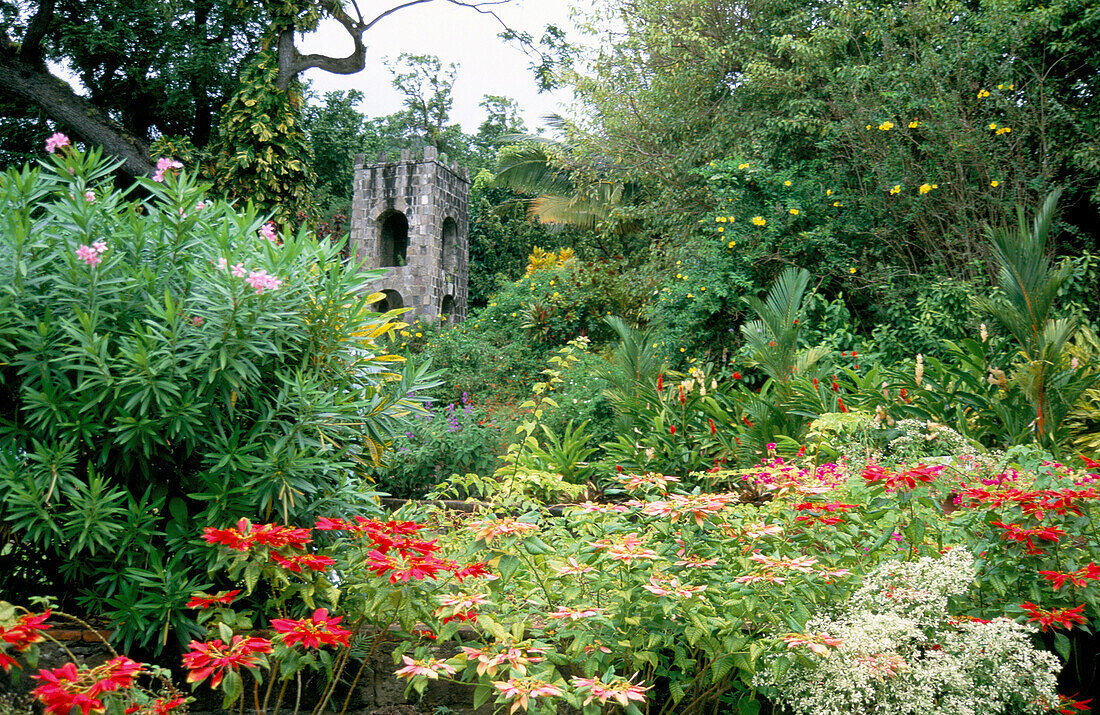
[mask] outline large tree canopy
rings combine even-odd
[[[150,143],[163,137],[184,136],[201,149],[217,134],[219,111],[235,92],[244,66],[253,64],[264,50],[273,59],[260,61],[264,67],[274,65],[272,80],[278,91],[292,91],[299,74],[311,68],[347,75],[365,68],[366,33],[399,9],[435,0],[408,0],[381,5],[351,0],[107,0],[91,3],[75,0],[0,0],[0,114],[8,118],[46,117],[63,130],[122,159],[131,175],[151,171]],[[347,57],[300,53],[295,43],[300,34],[314,30],[322,17],[334,19],[349,35],[355,47]],[[439,0],[488,14],[498,1]],[[87,94],[78,94],[60,73],[67,70],[81,82]]]
[[[759,187],[772,182],[815,202],[798,208],[804,227],[845,245],[871,266],[878,259],[912,272],[930,264],[964,276],[985,249],[980,239],[982,224],[999,224],[1019,204],[1033,204],[1053,186],[1067,186],[1068,220],[1076,220],[1083,246],[1096,246],[1096,233],[1080,212],[1094,210],[1100,197],[1100,102],[1092,101],[1100,87],[1100,10],[1088,0],[1060,0],[1040,6],[1031,0],[921,1],[903,4],[858,0],[819,4],[780,0],[602,0],[592,5],[589,25],[596,45],[571,80],[584,109],[571,118],[572,155],[606,167],[605,179],[637,182],[646,188],[638,209],[658,238],[682,245],[698,232],[698,217],[716,210],[716,181],[734,187],[742,205],[754,206],[747,219],[775,206],[775,197]],[[713,164],[723,159],[731,159],[735,175]]]

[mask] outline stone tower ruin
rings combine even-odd
[[[356,156],[350,229],[351,249],[366,268],[387,268],[387,275],[370,284],[370,290],[385,293],[386,299],[373,308],[379,312],[400,307],[412,308],[403,317],[455,323],[465,320],[468,303],[468,192],[470,181],[466,170],[440,156],[434,147],[427,147],[419,159],[404,149],[398,162],[388,162],[383,154],[377,164],[365,165],[363,155]]]

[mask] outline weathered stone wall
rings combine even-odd
[[[383,226],[394,213],[403,214],[408,223],[407,244],[404,265],[387,266],[387,276],[369,285],[372,291],[396,291],[402,306],[412,308],[408,316],[437,321],[446,312],[448,321],[459,322],[466,317],[468,301],[468,200],[469,178],[466,170],[438,155],[434,147],[428,147],[419,159],[404,151],[399,162],[386,162],[383,155],[377,164],[366,165],[361,154],[356,161],[350,234],[352,250],[367,268],[383,267],[383,258],[391,254],[383,250]],[[389,307],[395,307],[391,296]],[[446,233],[448,246],[443,245]]]

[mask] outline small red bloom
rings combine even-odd
[[[1056,527],[1045,527],[1033,529],[1026,529],[1017,524],[1006,524],[1000,521],[995,521],[990,524],[1004,530],[1001,536],[1006,540],[1026,545],[1025,550],[1027,554],[1037,555],[1043,553],[1042,549],[1037,547],[1033,541],[1034,538],[1055,542],[1059,541],[1061,537],[1066,535],[1065,531]]]
[[[716,427],[714,422],[712,418],[708,418],[708,421],[710,429],[712,435],[716,435]]]
[[[734,380],[738,380],[738,381],[742,379],[742,374],[736,371],[731,375]]]
[[[1072,630],[1074,624],[1087,624],[1087,619],[1083,614],[1084,604],[1071,608],[1054,609],[1046,610],[1029,602],[1019,606],[1029,614],[1028,622],[1036,621],[1040,623],[1042,630],[1045,631],[1048,625],[1054,627],[1061,627]]]
[[[316,571],[324,571],[327,567],[335,564],[335,560],[330,557],[311,554],[293,554],[285,558],[277,552],[271,552],[271,559],[285,569],[292,572],[298,573],[302,572],[303,567]]]
[[[657,392],[661,392],[663,388],[663,374],[659,374],[657,380]]]
[[[1090,711],[1088,705],[1093,699],[1089,699],[1080,701],[1076,700],[1076,695],[1069,697],[1059,694],[1058,711],[1059,715],[1077,715],[1077,713]]]
[[[1053,590],[1058,591],[1067,581],[1078,587],[1087,587],[1087,580],[1096,580],[1100,579],[1100,567],[1094,563],[1090,563],[1085,567],[1071,572],[1049,571],[1039,571],[1038,573],[1052,583]]]
[[[491,574],[485,562],[475,562],[455,571],[454,574],[457,580],[461,583],[464,579],[469,578],[485,576]]]
[[[190,671],[186,682],[193,683],[201,683],[209,677],[211,688],[216,688],[222,680],[226,672],[244,667],[251,668],[257,667],[264,661],[260,654],[272,653],[271,641],[263,638],[253,637],[245,638],[236,634],[229,645],[224,644],[219,638],[207,643],[192,641],[189,645],[191,651],[183,655],[184,666]]]
[[[52,611],[48,610],[40,614],[26,614],[20,617],[16,624],[6,629],[0,626],[0,641],[12,646],[16,652],[23,652],[33,644],[40,642],[44,640],[40,632],[46,630],[50,627],[44,623],[51,615]]]
[[[676,430],[675,426],[670,426],[670,431],[672,435],[675,435],[676,431]]]
[[[342,619],[341,615],[329,619],[327,609],[316,609],[311,619],[294,620],[286,619],[272,619],[271,624],[273,629],[283,635],[283,641],[285,645],[292,646],[296,643],[300,643],[307,648],[318,648],[324,645],[340,645],[348,648],[351,631],[337,627]]]
[[[223,592],[216,596],[211,596],[204,593],[193,594],[192,598],[185,607],[188,608],[205,609],[215,605],[229,605],[242,591],[238,590]]]

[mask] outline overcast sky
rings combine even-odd
[[[386,58],[395,60],[402,53],[437,55],[445,66],[452,62],[459,64],[451,117],[469,133],[475,133],[485,114],[478,106],[484,95],[503,95],[518,100],[529,131],[541,127],[541,115],[562,111],[561,103],[569,100],[566,92],[538,94],[530,59],[513,43],[506,43],[497,36],[503,28],[492,17],[439,0],[401,10],[380,21],[364,38],[368,48],[366,69],[358,74],[342,76],[311,69],[304,74],[318,95],[328,91],[358,89],[367,96],[360,110],[370,118],[394,113],[402,108],[400,95],[392,88],[392,76]],[[570,32],[571,39],[575,39],[569,12],[570,0],[513,0],[494,9],[510,27],[539,39],[547,24],[554,24]],[[300,44],[302,51],[344,56],[352,52],[351,40],[339,25],[332,21]],[[368,0],[360,5],[378,12],[393,4]]]

